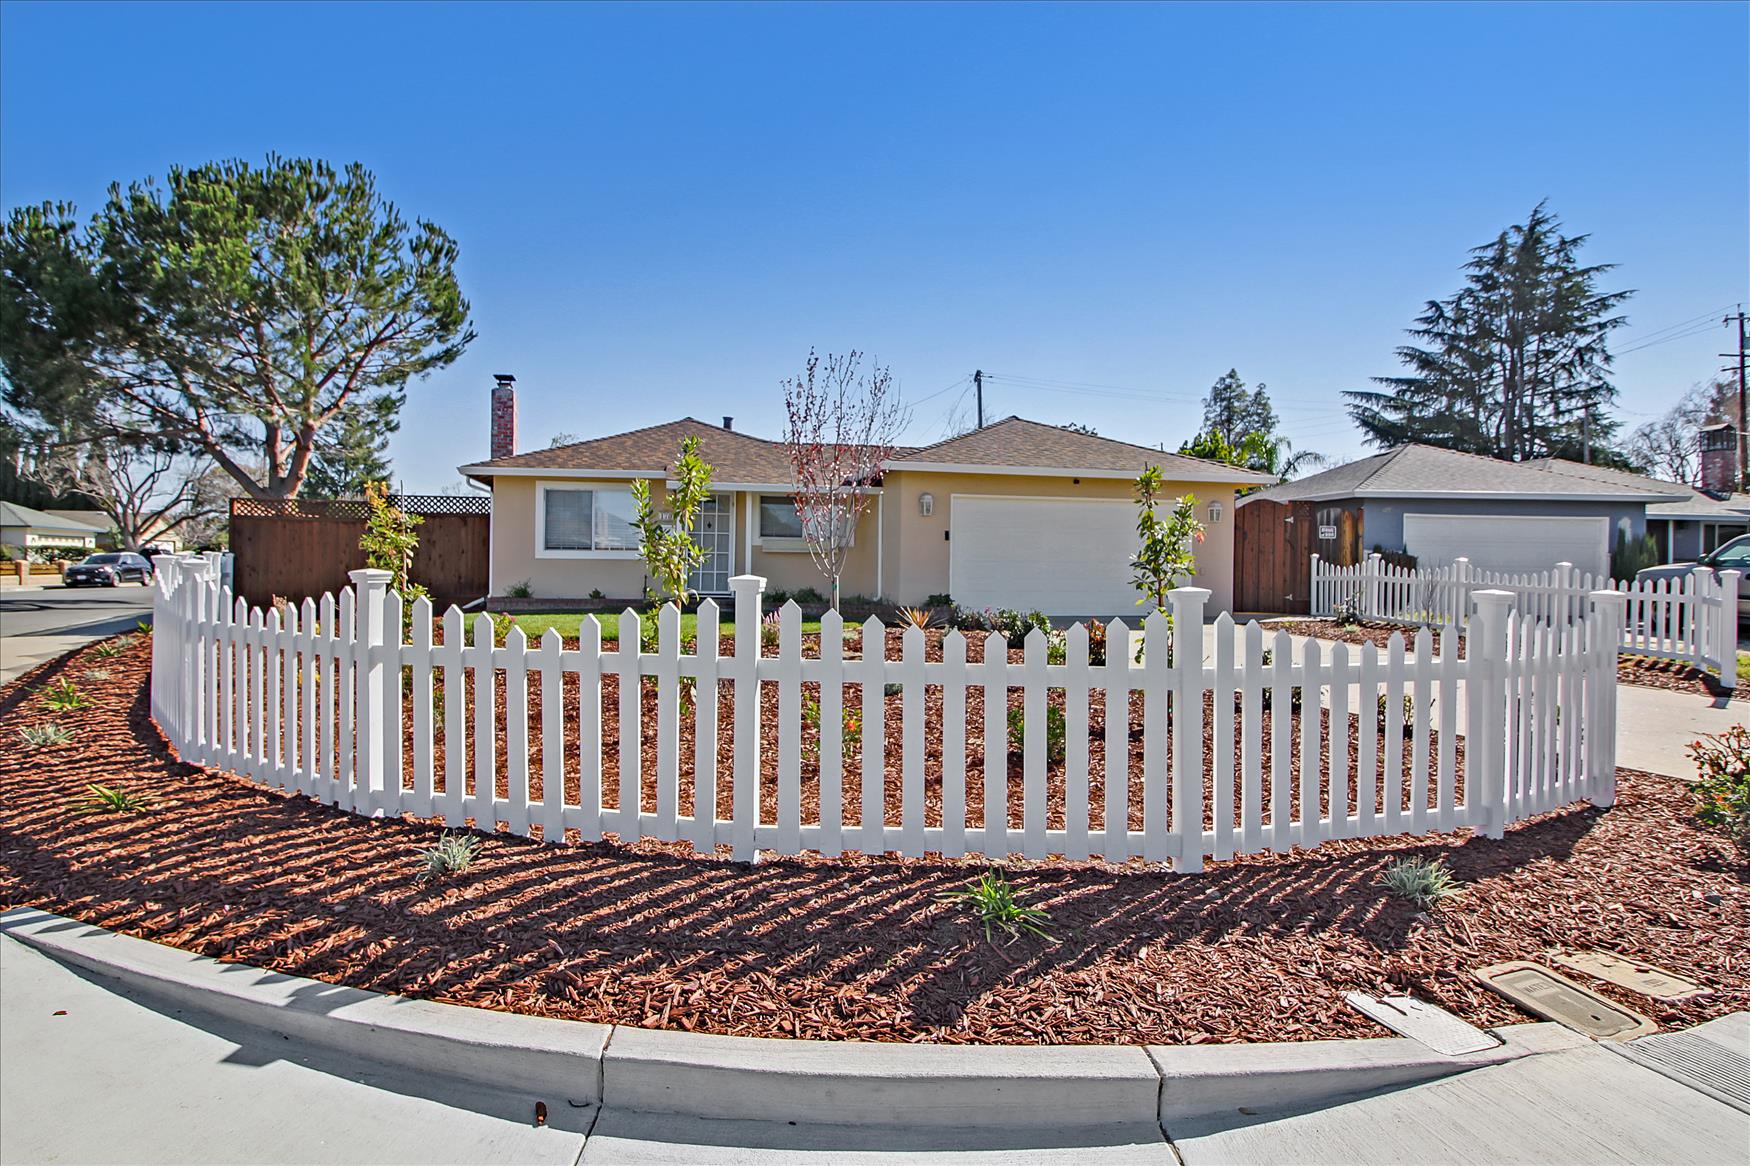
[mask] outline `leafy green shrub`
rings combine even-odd
[[[599,602],[605,599],[605,595],[600,588],[594,588],[588,593],[588,598],[593,601]]]
[[[789,596],[802,606],[819,605],[826,603],[825,598],[821,592],[812,586],[807,586],[797,590]]]
[[[74,681],[64,677],[47,688],[42,697],[42,704],[52,711],[61,712],[76,711],[86,707],[88,703]]]
[[[985,613],[956,605],[950,611],[947,618],[949,625],[965,632],[987,631],[991,629]]]
[[[993,941],[993,929],[1004,930],[1012,943],[1024,933],[1049,940],[1049,914],[1045,910],[1024,905],[1019,894],[1008,882],[1000,870],[992,868],[967,886],[938,894],[937,901],[962,904],[972,910],[981,923],[986,941]]]
[[[435,845],[421,852],[422,868],[416,879],[421,882],[437,877],[465,872],[478,856],[484,844],[479,837],[462,833],[445,833]]]
[[[932,608],[954,608],[955,604],[951,596],[947,593],[935,593],[926,598],[924,606]]]
[[[502,646],[511,629],[516,626],[515,620],[511,615],[501,612],[490,613],[495,645]]]
[[[34,749],[57,748],[71,743],[74,737],[73,730],[52,722],[45,722],[18,729],[18,738],[27,748]]]
[[[779,608],[791,598],[790,592],[782,589],[776,589],[765,593],[765,602],[773,609]]]
[[[1687,783],[1695,799],[1695,816],[1703,826],[1729,838],[1745,856],[1750,857],[1750,728],[1739,725],[1730,727],[1720,734],[1707,736],[1686,747],[1698,767],[1698,776]]]
[[[1047,633],[1047,663],[1053,665],[1061,665],[1067,663],[1067,634],[1059,630],[1052,630]]]
[[[74,802],[74,809],[81,813],[140,813],[149,811],[154,803],[150,797],[133,793],[117,787],[111,787],[94,783],[87,786],[88,795]]]
[[[532,582],[530,578],[511,584],[507,590],[507,596],[514,598],[526,599],[532,597]]]
[[[1048,704],[1046,708],[1045,727],[1045,749],[1047,761],[1060,764],[1065,758],[1067,733],[1065,715],[1061,708]],[[1008,740],[1011,751],[1021,752],[1024,748],[1026,726],[1024,707],[1016,706],[1008,709]]]
[[[1402,697],[1402,719],[1401,730],[1406,736],[1411,732],[1416,714],[1416,706],[1412,696],[1406,695]],[[1387,729],[1388,697],[1382,692],[1377,698],[1377,722],[1380,733]]]
[[[1042,612],[1036,610],[1024,613],[1014,609],[986,609],[985,615],[989,630],[1004,635],[1010,648],[1023,648],[1027,635],[1036,628],[1048,634],[1051,630],[1049,620]]]
[[[1640,570],[1660,564],[1662,557],[1659,551],[1657,542],[1651,534],[1647,534],[1638,539],[1631,540],[1625,531],[1619,530],[1616,545],[1610,556],[1610,572],[1613,579],[1621,581],[1632,581]]]
[[[846,751],[851,751],[861,744],[862,722],[860,712],[849,704],[841,708],[841,740]],[[812,752],[818,752],[818,731],[821,724],[822,714],[818,700],[813,695],[803,694],[801,710],[803,722],[816,733],[806,737],[804,747]]]
[[[1423,908],[1431,908],[1460,890],[1457,881],[1441,860],[1416,857],[1395,861],[1386,868],[1382,882],[1391,895],[1412,901]]]

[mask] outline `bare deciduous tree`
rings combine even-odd
[[[1628,456],[1655,477],[1691,485],[1697,484],[1700,472],[1699,436],[1702,426],[1720,421],[1736,421],[1735,384],[1721,378],[1710,384],[1695,386],[1682,396],[1667,412],[1637,428],[1631,435],[1627,447]]]
[[[865,370],[861,352],[822,356],[811,350],[801,376],[783,380],[787,418],[786,441],[792,462],[793,494],[803,535],[816,566],[830,582],[832,609],[839,607],[841,577],[858,522],[871,502],[870,488],[878,484],[908,415],[894,394],[890,369],[872,361]]]
[[[222,509],[226,500],[215,490],[200,460],[167,447],[121,444],[92,445],[84,447],[63,447],[41,457],[28,467],[27,475],[56,490],[89,499],[112,523],[122,548],[134,551]]]

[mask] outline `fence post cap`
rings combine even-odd
[[[1601,608],[1614,608],[1620,610],[1626,609],[1628,598],[1626,593],[1612,589],[1600,589],[1590,591],[1588,595],[1594,606]]]
[[[358,587],[386,587],[393,578],[393,572],[381,569],[364,568],[348,571],[348,578]]]
[[[1479,607],[1486,605],[1496,607],[1505,606],[1511,603],[1516,597],[1515,592],[1509,590],[1493,588],[1489,589],[1480,589],[1471,593]]]
[[[766,577],[749,574],[732,576],[728,581],[734,592],[752,591],[758,593],[764,593],[767,581]]]
[[[1169,598],[1174,597],[1181,597],[1187,601],[1195,600],[1201,602],[1207,601],[1212,594],[1210,589],[1191,586],[1172,588],[1168,593]]]

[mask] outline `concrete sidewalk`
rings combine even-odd
[[[1225,1111],[1169,1121],[1166,1135],[1151,1121],[1056,1137],[1052,1128],[1001,1124],[972,1130],[912,1125],[896,1110],[893,1125],[847,1125],[687,1118],[555,1100],[539,1126],[527,1098],[446,1077],[454,1067],[434,1058],[427,1073],[381,1067],[249,1025],[232,1024],[78,974],[0,933],[0,1162],[256,1162],[669,1163],[1008,1162],[1097,1166],[1104,1163],[1356,1163],[1634,1162],[1699,1164],[1740,1161],[1750,1138],[1750,1114],[1601,1046],[1563,1047],[1431,1082],[1298,1112]],[[1741,1058],[1750,1044],[1750,1016],[1742,1014],[1695,1030]]]

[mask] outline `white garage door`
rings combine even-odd
[[[1476,516],[1405,514],[1404,521],[1404,548],[1424,567],[1446,566],[1459,557],[1468,557],[1473,569],[1512,572],[1544,571],[1565,560],[1581,571],[1602,574],[1608,567],[1609,519],[1602,517],[1564,517]]]
[[[955,602],[971,608],[1004,607],[1042,611],[1049,615],[1112,616],[1134,612],[1136,595],[1130,581],[1129,558],[1135,545],[1135,512],[1129,502],[989,497],[957,495],[952,498],[949,587]]]

